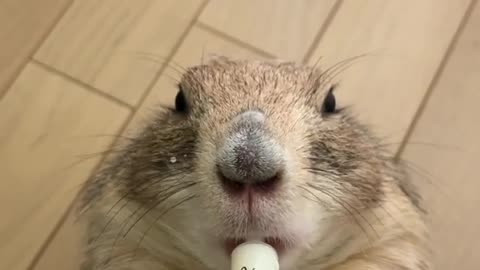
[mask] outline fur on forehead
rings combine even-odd
[[[181,80],[180,84],[185,91],[185,95],[192,100],[205,98],[222,100],[240,97],[245,98],[245,95],[253,97],[259,100],[271,99],[277,96],[290,97],[296,100],[303,99],[317,101],[322,98],[327,88],[325,84],[326,80],[322,77],[322,73],[320,69],[302,65],[292,62],[284,62],[273,60],[236,60],[222,56],[216,56],[211,58],[204,64],[189,68],[183,76]]]

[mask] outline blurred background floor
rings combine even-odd
[[[226,0],[0,0],[0,212],[0,269],[17,270],[78,270],[79,253],[78,246],[82,231],[68,212],[81,185],[102,161],[102,152],[115,143],[115,138],[140,121],[158,104],[172,104],[176,90],[174,83],[183,67],[201,63],[202,56],[214,53],[238,58],[287,59],[327,67],[351,57],[368,54],[339,75],[339,103],[352,105],[357,114],[385,139],[393,155],[408,162],[414,179],[423,191],[431,214],[436,270],[478,269],[480,259],[474,254],[480,247],[480,218],[475,214],[480,203],[480,185],[478,181],[480,158],[480,7],[475,0],[407,0],[403,1],[307,0],[292,1],[284,0],[238,1]]]

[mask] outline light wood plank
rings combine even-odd
[[[336,1],[334,0],[311,1],[307,0],[294,1],[284,0],[267,0],[261,1],[249,0],[245,1],[225,0],[211,0],[199,19],[202,22],[231,36],[283,59],[294,60],[301,61],[314,41],[316,36],[320,31]]]
[[[129,114],[128,110],[81,88],[56,75],[49,73],[37,65],[29,64],[16,81],[0,104],[0,180],[0,211],[2,215],[0,226],[0,269],[23,270],[28,266],[79,190],[83,181],[87,178],[102,156],[97,154],[87,159],[86,155],[103,151],[110,145],[113,139],[111,135],[117,133]]]
[[[140,53],[152,53],[165,58],[169,55],[181,36],[192,20],[204,0],[187,0],[183,1],[169,0],[156,1],[144,0],[77,0],[69,11],[50,36],[34,58],[51,66],[122,100],[134,106],[161,67],[161,63],[146,60]]]
[[[70,213],[62,227],[57,233],[43,255],[37,263],[31,270],[80,270],[80,265],[82,261],[82,245],[85,240],[85,227],[77,220],[76,216]]]
[[[480,127],[479,123],[480,109],[480,37],[479,33],[480,25],[480,6],[478,3],[474,11],[433,92],[409,140],[412,144],[407,146],[402,157],[428,173],[414,173],[415,181],[421,186],[427,201],[427,205],[431,211],[431,221],[433,232],[432,238],[437,270],[448,270],[452,269],[473,270],[479,269],[480,258],[476,253],[480,248],[480,219],[478,208],[480,204],[479,158],[480,154]],[[436,146],[434,147],[415,145],[415,142],[427,142]]]
[[[434,0],[416,1],[412,0],[400,1],[366,0],[368,1],[344,1],[309,62],[314,64],[322,56],[319,65],[327,68],[345,59],[368,53],[366,57],[359,59],[353,66],[338,77],[337,82],[340,81],[340,87],[337,92],[339,105],[351,105],[359,117],[374,128],[379,136],[386,137],[387,143],[395,143],[390,148],[395,152],[405,134],[420,103],[431,82],[436,71],[469,4],[470,0]]]
[[[8,86],[26,63],[44,37],[53,26],[57,19],[65,10],[68,5],[72,0],[45,0],[41,1],[35,0],[0,0],[0,98],[4,93]]]

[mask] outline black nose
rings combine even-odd
[[[269,136],[265,130],[264,123],[265,117],[261,112],[251,111],[238,115],[233,121],[231,130],[217,156],[217,162],[218,174],[226,186],[231,190],[240,190],[247,185],[261,189],[270,189],[280,180],[284,166],[284,156],[283,151],[276,141]]]

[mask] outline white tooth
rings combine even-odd
[[[231,255],[231,270],[278,270],[279,268],[278,256],[274,248],[267,244],[260,241],[250,240],[236,247],[233,251]]]

